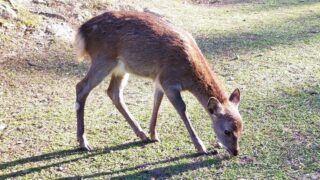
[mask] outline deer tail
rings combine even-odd
[[[80,29],[79,29],[75,37],[74,44],[73,44],[76,54],[78,62],[79,61],[83,61],[84,59],[88,59],[89,57],[89,55],[86,49],[86,42],[84,37]]]

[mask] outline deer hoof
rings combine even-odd
[[[158,136],[158,134],[151,134],[151,141],[154,142],[160,142],[160,140]]]
[[[208,153],[208,151],[204,148],[197,148],[198,153],[202,155],[207,155]]]
[[[91,151],[94,149],[89,145],[85,145],[87,146],[80,146],[80,149],[84,151]]]
[[[79,140],[80,145],[80,149],[86,151],[92,151],[93,149],[89,144],[85,136],[85,134],[82,138],[78,138]]]
[[[143,141],[146,142],[150,142],[151,141],[146,134],[147,133],[142,132],[144,131],[139,131],[141,132],[137,133],[138,137]]]
[[[151,141],[154,142],[160,142],[160,139],[158,138],[151,138]]]

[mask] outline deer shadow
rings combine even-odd
[[[80,157],[66,160],[42,166],[33,167],[6,174],[0,175],[0,179],[14,178],[28,174],[34,173],[46,169],[53,167],[57,167],[62,165],[78,161],[84,159],[104,154],[107,154],[114,151],[119,151],[139,146],[143,146],[151,142],[136,141],[138,142],[132,142],[94,151],[89,153],[78,148],[58,151],[39,155],[16,160],[0,164],[0,170],[4,170],[8,168],[29,163],[33,163],[37,162],[46,161],[53,159],[62,158],[74,155],[83,155]],[[194,154],[189,154],[158,161],[143,164],[133,167],[120,169],[120,170],[109,172],[103,172],[89,175],[81,176],[65,177],[60,179],[65,179],[92,178],[102,176],[110,176],[135,170],[142,170],[136,173],[124,176],[115,177],[115,179],[120,179],[133,178],[141,176],[146,177],[167,177],[187,171],[205,167],[209,167],[213,165],[219,165],[222,160],[209,159],[204,161],[168,166],[161,168],[148,169],[148,168],[158,164],[163,164],[178,161],[182,159],[195,158],[201,155],[197,153],[192,153]]]
[[[134,147],[147,145],[146,144],[148,143],[141,141],[137,141],[135,142],[131,142],[111,147],[103,149],[94,150],[93,152],[87,152],[82,150],[78,148],[58,151],[44,154],[25,158],[0,164],[0,170],[2,170],[19,165],[21,165],[29,163],[33,163],[43,161],[47,161],[53,159],[66,157],[74,155],[83,155],[83,156],[76,158],[63,161],[43,166],[35,167],[18,171],[12,173],[1,175],[0,174],[0,179],[3,179],[16,177],[40,171],[47,168],[54,167],[73,162],[83,159],[96,156],[98,155],[107,154],[113,151],[119,151]]]
[[[163,178],[169,178],[175,175],[180,174],[184,172],[195,170],[201,168],[215,166],[219,166],[224,159],[207,159],[203,161],[199,161],[190,163],[184,163],[157,168],[149,168],[156,165],[174,162],[182,159],[186,159],[195,158],[201,156],[199,153],[192,154],[184,155],[154,162],[148,163],[143,164],[128,168],[125,168],[118,170],[110,172],[102,172],[88,175],[80,176],[64,177],[59,179],[75,179],[96,178],[102,176],[111,176],[111,179],[138,179]],[[131,172],[129,171],[139,170],[138,172],[131,174],[127,175],[123,175],[117,176],[117,174]]]

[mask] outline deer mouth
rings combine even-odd
[[[234,149],[234,150],[231,149],[226,147],[225,145],[220,142],[218,142],[218,146],[222,147],[232,156],[237,156],[239,154],[239,150]]]
[[[231,150],[227,148],[226,149],[230,155],[235,156],[236,156],[240,153],[239,152],[238,150]]]

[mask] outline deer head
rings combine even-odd
[[[230,96],[227,102],[222,103],[217,99],[215,97],[211,97],[208,102],[208,110],[211,116],[213,123],[213,129],[216,134],[219,141],[230,154],[236,156],[239,154],[239,141],[242,129],[243,129],[243,124],[242,119],[239,113],[238,108],[240,101],[240,92],[237,88]]]

